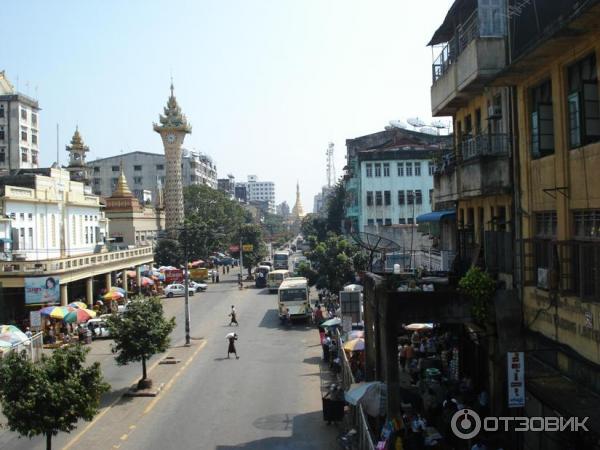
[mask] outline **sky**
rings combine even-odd
[[[326,182],[326,151],[329,141],[335,144],[335,175],[339,177],[345,164],[345,140],[383,130],[390,120],[416,116],[429,120],[432,50],[426,45],[453,2],[449,0],[251,0],[85,0],[5,0],[2,9],[0,67],[19,91],[39,99],[41,164],[48,167],[56,160],[57,128],[61,164],[67,164],[66,147],[77,125],[90,151],[89,160],[137,150],[162,153],[161,139],[152,129],[168,99],[170,79],[172,75],[177,99],[193,128],[183,145],[209,154],[216,163],[219,177],[232,173],[240,182],[253,173],[261,180],[276,182],[276,201],[294,204],[297,179],[305,211],[313,211],[313,197]]]

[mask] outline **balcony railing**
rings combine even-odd
[[[455,154],[453,149],[444,152],[441,156],[441,158],[436,161],[434,168],[434,173],[443,173],[448,171],[454,168],[456,163],[456,159]]]
[[[509,135],[505,134],[481,134],[464,139],[460,145],[462,161],[482,156],[497,156],[508,155],[508,151],[510,143]]]
[[[48,260],[22,261],[0,262],[0,273],[9,273],[13,275],[27,274],[32,275],[48,273],[59,273],[81,268],[89,268],[98,265],[120,262],[133,258],[148,258],[153,256],[153,249],[151,245],[145,246],[127,250],[65,258],[60,258]]]

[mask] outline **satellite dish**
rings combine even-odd
[[[410,125],[416,128],[422,127],[426,125],[422,120],[417,117],[413,117],[415,118],[408,118],[407,121]]]
[[[407,128],[407,124],[404,121],[400,120],[392,120],[390,121],[389,122],[390,126],[394,128],[406,129]]]
[[[438,129],[443,129],[448,128],[448,124],[443,121],[438,119],[439,120],[432,121],[431,126]]]
[[[426,126],[428,127],[423,127],[418,130],[422,133],[433,135],[437,135],[438,133],[438,129],[435,129],[437,128]]]

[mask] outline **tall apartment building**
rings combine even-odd
[[[5,72],[1,70],[0,75],[0,170],[4,169],[8,170],[22,168],[37,168],[39,159],[39,105],[37,100],[18,92],[6,77]]]
[[[143,203],[147,203],[149,196],[152,203],[158,203],[165,184],[166,170],[165,155],[140,151],[136,151],[120,155],[103,158],[87,163],[91,174],[91,186],[94,193],[108,198],[116,188],[121,169],[123,163],[125,176],[134,196]],[[207,155],[194,151],[183,149],[182,166],[183,187],[195,184],[204,184],[217,189],[217,175],[216,166]]]
[[[247,196],[247,201],[250,202],[256,201],[260,202],[264,201],[268,202],[268,212],[274,214],[276,213],[275,197],[275,186],[274,182],[266,181],[259,181],[257,175],[248,175],[248,182],[243,182],[237,183],[238,186],[242,186],[246,188]]]

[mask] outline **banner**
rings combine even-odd
[[[59,277],[28,277],[24,279],[25,299],[25,304],[60,304],[60,300]]]
[[[230,245],[229,248],[229,252],[231,253],[235,253],[239,252],[239,245]]]
[[[525,407],[525,402],[524,370],[524,352],[507,352],[508,374],[508,408],[519,407]]]

